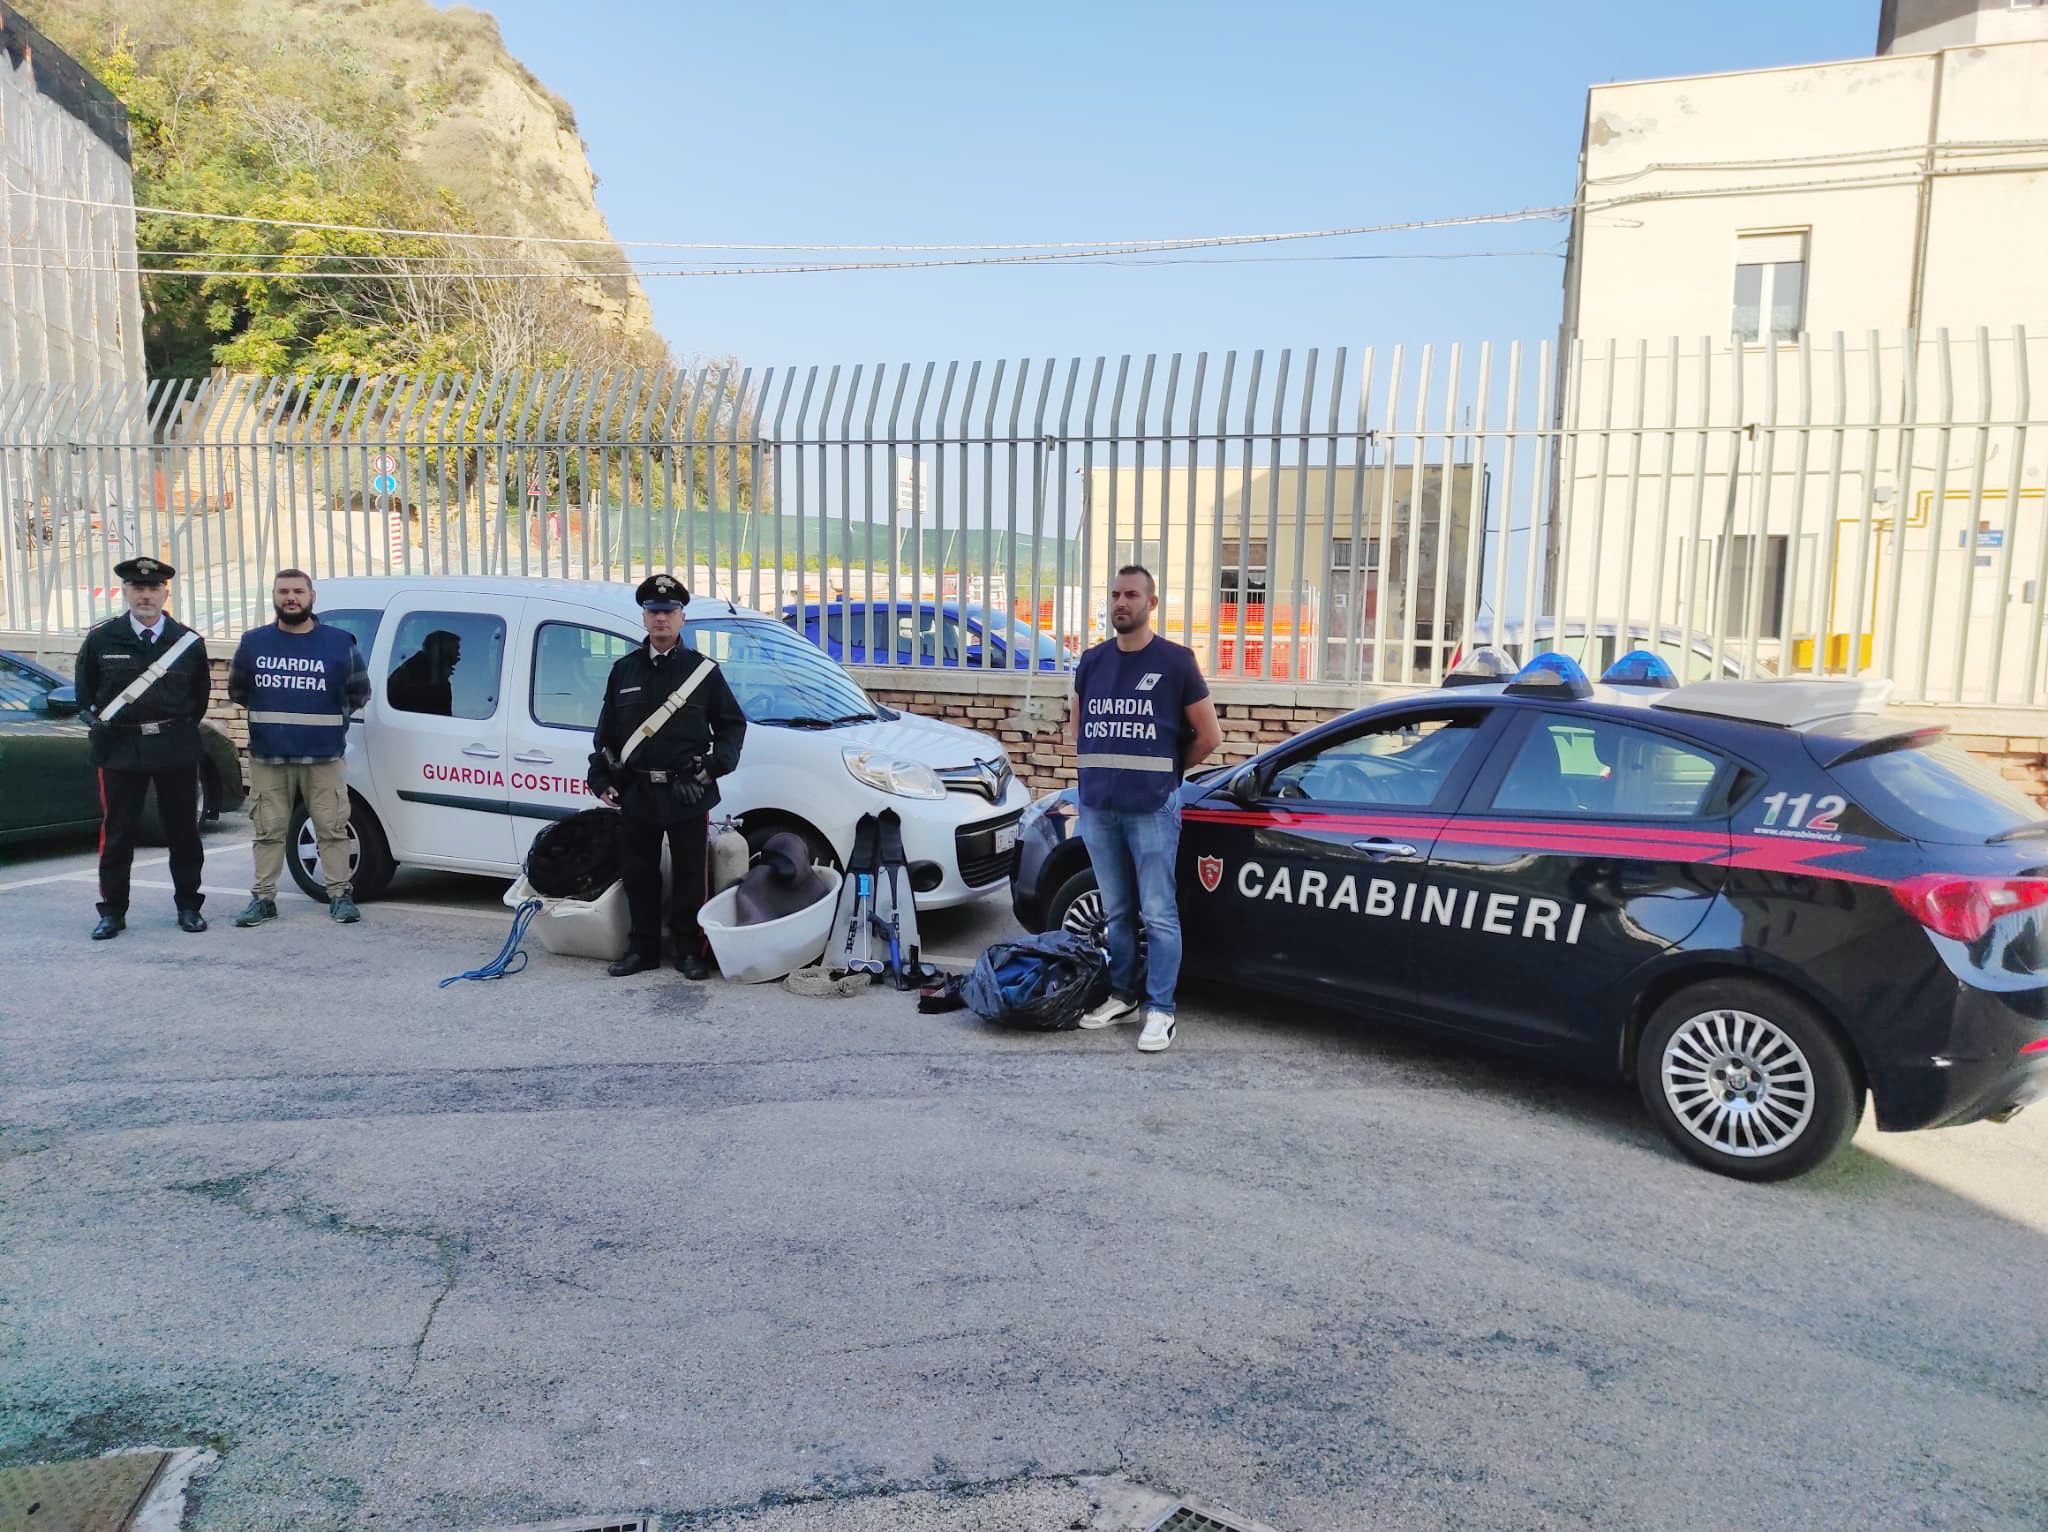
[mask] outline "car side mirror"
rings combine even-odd
[[[1247,767],[1236,774],[1229,783],[1226,790],[1228,797],[1239,806],[1249,808],[1258,804],[1260,793],[1257,770]]]
[[[76,716],[80,708],[74,685],[67,684],[52,689],[43,699],[43,711],[48,716],[58,718]]]

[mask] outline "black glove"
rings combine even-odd
[[[687,758],[679,767],[670,772],[670,788],[678,802],[686,808],[695,806],[707,796],[711,779],[702,756]]]
[[[97,712],[90,707],[81,707],[77,712],[76,717],[89,731],[97,732],[104,726]]]

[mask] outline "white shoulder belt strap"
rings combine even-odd
[[[188,630],[171,644],[165,653],[139,675],[98,714],[102,722],[111,721],[118,713],[137,700],[166,675],[173,664],[186,650],[199,641],[200,636],[196,631]]]
[[[717,667],[709,658],[705,657],[694,671],[628,739],[618,754],[619,764],[623,766],[642,743],[657,733],[683,707],[694,692]]]

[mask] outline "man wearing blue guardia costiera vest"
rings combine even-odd
[[[314,830],[331,918],[350,924],[361,918],[352,898],[348,849],[350,818],[345,757],[349,718],[367,704],[370,694],[367,668],[351,632],[319,621],[314,613],[314,586],[303,570],[287,569],[277,575],[272,589],[276,622],[245,633],[233,658],[229,678],[229,699],[247,710],[255,875],[249,905],[233,920],[237,927],[255,926],[277,918],[276,889],[284,867],[287,831],[296,799],[304,798]]]
[[[1108,609],[1115,637],[1086,651],[1076,669],[1074,710],[1080,826],[1102,898],[1111,963],[1112,994],[1080,1020],[1081,1028],[1104,1028],[1134,1017],[1140,1007],[1138,929],[1142,920],[1146,943],[1141,1052],[1164,1051],[1176,1033],[1176,989],[1182,951],[1176,876],[1181,784],[1186,771],[1204,760],[1219,745],[1222,731],[1193,651],[1152,632],[1151,621],[1158,602],[1153,576],[1140,565],[1120,568],[1111,586]]]

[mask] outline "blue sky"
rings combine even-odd
[[[494,0],[509,49],[575,107],[613,233],[620,238],[856,242],[1128,239],[1371,224],[1562,203],[1570,198],[1588,83],[1866,56],[1874,46],[1878,0],[1636,0],[1410,0],[1135,3],[699,3],[693,0]],[[1558,322],[1563,222],[1527,223],[1246,250],[1264,256],[1540,251],[1506,258],[1040,268],[648,280],[659,329],[679,351],[773,365],[1545,337]]]

